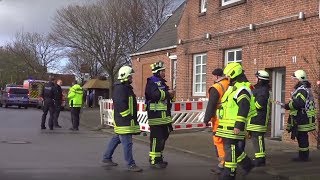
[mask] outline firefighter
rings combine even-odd
[[[212,126],[213,140],[213,141],[219,162],[216,168],[211,169],[212,172],[219,174],[222,172],[224,165],[224,158],[225,154],[222,139],[223,138],[215,136],[215,134],[217,130],[219,122],[216,113],[217,107],[218,109],[221,104],[221,99],[223,95],[228,88],[229,84],[229,79],[227,78],[223,75],[223,71],[221,68],[217,68],[211,73],[214,75],[215,79],[214,84],[210,87],[208,91],[209,93],[209,99],[206,110],[204,120],[204,124],[208,124],[211,119]]]
[[[256,166],[265,166],[265,148],[264,135],[267,131],[267,127],[270,114],[270,102],[271,102],[269,98],[270,96],[269,89],[270,91],[269,80],[269,75],[267,71],[263,70],[260,70],[255,73],[257,84],[254,85],[254,89],[252,91],[253,95],[255,99],[255,105],[257,112],[257,116],[256,116],[249,120],[247,124],[247,130],[252,141],[254,149],[255,154],[255,158],[253,160],[253,164]]]
[[[148,118],[148,123],[150,127],[150,146],[149,159],[151,167],[160,169],[162,168],[166,168],[168,163],[165,160],[164,162],[162,153],[165,147],[165,143],[168,138],[170,133],[173,129],[171,123],[172,123],[171,114],[171,101],[174,95],[174,91],[168,89],[170,88],[166,85],[165,74],[165,69],[164,64],[161,60],[151,65],[153,75],[147,79],[147,83],[145,89],[146,106],[147,110]]]
[[[45,122],[46,124],[46,118],[49,111],[50,115],[50,116],[48,124],[50,130],[53,130],[53,123],[55,110],[54,101],[55,91],[55,87],[54,82],[53,84],[54,79],[53,77],[49,77],[49,82],[45,84],[40,96],[43,101],[43,112],[41,125],[41,129],[46,129]]]
[[[106,165],[111,166],[117,166],[118,164],[112,161],[112,156],[118,144],[122,143],[124,152],[125,159],[127,162],[128,170],[130,171],[139,172],[143,170],[135,164],[132,153],[132,148],[133,144],[132,139],[132,135],[140,134],[140,129],[139,124],[137,120],[137,105],[136,96],[133,91],[133,87],[131,86],[132,80],[132,75],[134,72],[132,68],[128,66],[124,66],[119,69],[118,75],[118,79],[120,82],[115,83],[113,91],[113,99],[114,109],[113,113],[114,123],[114,130],[115,134],[110,141],[106,151],[104,154],[102,162]]]
[[[243,71],[242,66],[238,63],[232,62],[227,65],[224,70],[224,74],[230,78],[230,84],[228,90],[224,94],[221,100],[221,107],[219,110],[219,124],[217,129],[216,136],[220,137],[223,139],[225,155],[225,162],[223,171],[220,176],[220,179],[225,180],[235,180],[237,164],[241,165],[244,170],[244,175],[248,174],[253,167],[251,160],[244,151],[240,149],[238,142],[244,140],[245,136],[245,127],[248,120],[252,117],[256,115],[256,109],[255,111],[254,101],[250,87],[250,84],[247,79]]]
[[[81,86],[76,82],[78,81],[74,81],[73,84],[68,93],[68,97],[69,103],[71,110],[71,117],[72,127],[69,129],[73,131],[78,131],[79,129],[80,117],[80,113],[83,102],[83,90]]]
[[[314,98],[311,88],[311,84],[308,80],[305,71],[301,70],[296,70],[293,75],[296,85],[294,87],[294,92],[292,93],[291,100],[283,106],[287,110],[289,110],[289,117],[287,127],[287,131],[291,133],[291,137],[293,140],[297,138],[299,149],[298,157],[291,159],[294,161],[309,161],[309,147],[308,132],[316,130],[315,122],[316,110]]]
[[[53,121],[55,129],[56,128],[61,128],[61,127],[58,122],[59,116],[61,110],[62,100],[63,97],[61,85],[62,85],[62,80],[60,79],[58,79],[55,85],[55,94],[54,98],[55,102],[55,106],[54,121]]]

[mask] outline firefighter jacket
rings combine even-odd
[[[113,96],[114,110],[113,114],[114,122],[114,132],[117,134],[138,134],[140,133],[140,129],[139,124],[137,120],[137,103],[135,94],[134,94],[132,86],[126,82],[122,83],[118,82],[120,83],[115,83],[113,91]]]
[[[52,99],[50,100],[54,99],[55,95],[55,87],[54,83],[50,81],[51,82],[46,83],[44,86],[44,88],[43,88],[40,96],[44,99]]]
[[[309,82],[305,81],[306,82],[299,82],[296,87],[294,92],[292,94],[291,99],[289,103],[285,104],[285,109],[290,111],[290,118],[288,124],[287,130],[290,130],[293,125],[297,123],[298,129],[298,131],[308,132],[316,129],[315,122],[316,110],[314,98],[313,93],[312,95],[311,85]]]
[[[270,104],[271,102],[269,97],[270,97],[269,87],[268,83],[263,85],[259,83],[255,85],[253,90],[252,91],[255,103],[255,107],[257,111],[257,116],[255,116],[250,119],[249,120],[247,124],[247,130],[249,131],[262,132],[267,132],[267,127],[270,116]]]
[[[148,121],[149,125],[160,125],[171,124],[172,121],[171,116],[171,98],[169,92],[168,93],[169,88],[166,84],[164,79],[160,78],[156,76],[151,76],[153,77],[148,78],[145,90],[146,105],[148,116]]]
[[[249,82],[236,82],[233,86],[229,86],[228,90],[226,91],[221,100],[221,107],[219,110],[219,123],[216,135],[217,136],[230,139],[236,139],[243,140],[245,137],[245,126],[248,120],[257,115],[256,110]],[[234,134],[234,128],[240,129],[240,134]]]
[[[207,124],[211,119],[213,132],[216,132],[218,125],[219,122],[217,116],[216,117],[216,112],[217,108],[219,108],[221,104],[221,99],[226,90],[228,89],[229,85],[230,82],[228,78],[223,77],[223,78],[218,79],[209,89],[208,91],[209,93],[209,99],[206,110],[204,119],[204,123]]]
[[[74,107],[82,107],[83,99],[83,90],[81,86],[77,84],[73,85],[69,90],[68,95],[69,104],[71,108]]]

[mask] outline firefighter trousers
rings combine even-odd
[[[223,138],[225,154],[225,166],[223,171],[220,177],[220,180],[234,180],[236,176],[236,171],[238,163],[242,168],[243,168],[245,172],[249,172],[252,168],[253,166],[251,160],[239,146],[239,140],[233,139]]]
[[[300,131],[298,131],[297,138],[298,143],[299,147],[299,159],[304,160],[302,161],[307,161],[309,158],[309,145],[308,132]]]
[[[254,160],[256,165],[258,166],[262,164],[265,164],[265,158],[266,154],[265,153],[265,149],[264,132],[250,132],[251,138],[253,145],[254,152],[255,158]]]
[[[161,163],[163,160],[163,156],[162,154],[165,147],[165,143],[169,136],[170,132],[170,130],[169,125],[151,125],[150,128],[150,150],[149,155],[150,159],[150,163],[153,164]]]

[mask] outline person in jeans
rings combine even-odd
[[[80,112],[82,106],[83,100],[83,90],[81,86],[75,81],[74,83],[73,81],[73,85],[70,89],[68,95],[69,103],[71,110],[71,116],[72,126],[70,129],[70,130],[77,131],[79,130]]]
[[[118,78],[119,82],[115,83],[113,91],[114,117],[114,129],[115,135],[111,139],[103,156],[103,163],[108,166],[117,166],[118,164],[112,161],[112,156],[115,150],[120,143],[123,145],[124,157],[127,163],[128,171],[139,172],[143,170],[135,164],[132,153],[132,148],[133,144],[132,139],[132,135],[136,134],[140,134],[140,129],[139,124],[137,120],[137,104],[136,97],[133,91],[133,87],[131,86],[132,80],[132,73],[134,72],[132,68],[128,66],[124,66],[120,68]]]

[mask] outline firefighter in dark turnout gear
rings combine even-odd
[[[291,137],[293,139],[297,138],[298,143],[299,147],[299,152],[298,157],[291,159],[294,161],[309,161],[309,147],[308,132],[316,130],[315,122],[316,110],[314,98],[311,88],[311,83],[307,80],[307,76],[304,70],[298,70],[294,72],[293,77],[297,82],[294,88],[295,89],[292,94],[291,99],[288,103],[284,105],[284,109],[289,110],[289,117],[287,127],[287,131],[292,133]]]
[[[164,64],[161,60],[151,65],[153,76],[148,78],[145,90],[146,105],[148,117],[148,123],[150,127],[150,150],[149,154],[151,167],[158,168],[165,168],[169,164],[165,161],[163,161],[163,157],[162,153],[164,149],[166,140],[168,139],[169,135],[172,130],[171,109],[171,101],[173,97],[174,91],[170,90],[166,84],[165,75],[165,69]]]
[[[127,162],[128,170],[130,171],[139,172],[143,170],[140,167],[136,166],[132,153],[132,148],[133,144],[132,139],[132,135],[140,134],[140,129],[139,124],[137,120],[137,104],[136,97],[133,91],[133,87],[131,86],[132,80],[132,75],[134,72],[132,68],[128,66],[124,66],[119,69],[118,81],[119,80],[121,81],[114,84],[113,94],[114,112],[113,110],[114,118],[114,131],[116,135],[114,135],[108,145],[107,149],[104,154],[102,162],[109,166],[117,166],[118,164],[113,162],[112,159],[113,154],[118,144],[122,143],[125,159]]]
[[[270,113],[270,94],[269,89],[270,91],[269,80],[269,73],[264,70],[258,70],[255,75],[257,79],[257,83],[252,91],[255,101],[255,105],[257,112],[257,116],[255,116],[247,122],[247,130],[251,138],[253,145],[255,154],[255,158],[253,160],[253,164],[256,166],[264,166],[265,164],[265,148],[264,135],[267,131],[267,127],[269,119]]]
[[[55,84],[53,83],[54,79],[53,77],[50,77],[49,82],[45,84],[40,96],[42,98],[43,102],[43,112],[41,124],[41,129],[46,129],[45,122],[46,124],[46,119],[48,112],[50,113],[49,122],[48,121],[49,129],[52,130],[53,130],[53,124],[55,109],[54,101],[55,95]]]
[[[245,137],[245,128],[247,121],[256,115],[256,111],[254,103],[254,99],[250,88],[250,84],[247,79],[243,72],[242,67],[239,63],[229,63],[224,70],[225,75],[230,78],[230,84],[228,90],[224,94],[221,100],[221,107],[219,110],[219,123],[217,131],[216,136],[224,138],[223,139],[225,154],[225,162],[224,169],[220,177],[221,180],[234,180],[236,176],[236,172],[237,164],[241,165],[244,170],[245,175],[249,173],[253,167],[251,160],[239,146],[239,141],[243,141]]]

